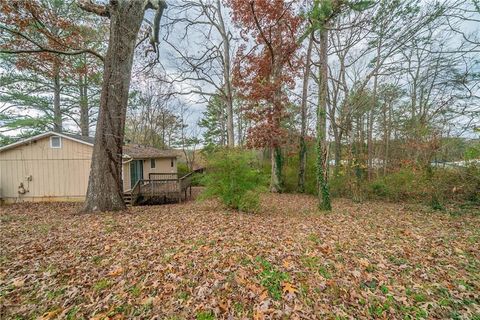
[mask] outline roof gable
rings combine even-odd
[[[41,139],[52,136],[57,136],[73,141],[91,146],[93,146],[93,138],[89,137],[85,137],[50,131],[25,139],[21,140],[11,144],[1,147],[0,148],[0,152],[4,151],[28,144]]]

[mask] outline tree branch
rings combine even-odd
[[[272,62],[272,66],[274,63],[274,58],[275,60],[274,51],[272,45],[268,40],[265,35],[256,15],[254,7],[254,1],[250,1],[250,6],[253,16],[255,23],[263,40],[264,40],[268,48],[271,55]]]
[[[110,12],[108,6],[103,5],[94,3],[93,2],[92,0],[77,0],[77,5],[83,10],[88,12],[93,13],[99,16],[106,17],[110,17]]]
[[[83,49],[72,51],[67,51],[57,50],[45,47],[41,44],[32,39],[26,35],[22,33],[17,31],[0,25],[0,30],[4,30],[10,33],[18,36],[24,39],[38,48],[39,49],[24,49],[14,50],[0,49],[0,53],[11,54],[19,54],[36,53],[40,53],[45,52],[58,54],[65,55],[78,55],[86,53],[92,54],[98,58],[103,62],[105,58],[100,54],[90,49]]]

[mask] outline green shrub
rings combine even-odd
[[[260,201],[258,193],[255,191],[250,190],[245,193],[241,198],[239,202],[238,209],[243,212],[252,213],[256,213],[259,211],[260,207]]]
[[[413,168],[403,168],[395,172],[390,173],[384,177],[380,177],[370,182],[364,181],[369,198],[378,199],[382,199],[396,202],[401,201],[409,201],[422,202],[429,205],[436,210],[441,210],[445,209],[445,203],[454,202],[463,202],[468,201],[474,204],[480,204],[480,198],[478,190],[480,190],[480,168],[475,166],[451,168],[437,168],[421,170]],[[335,186],[332,182],[333,190],[336,188],[342,189],[345,185]]]
[[[206,188],[201,198],[218,198],[222,203],[231,208],[247,212],[256,212],[259,207],[259,191],[264,190],[265,179],[260,170],[256,169],[254,165],[255,163],[254,158],[251,153],[243,151],[233,150],[221,150],[211,154],[208,159],[207,171],[204,177],[203,182]]]
[[[350,196],[349,187],[349,181],[347,176],[343,174],[341,174],[334,176],[330,177],[330,192],[332,197],[346,197]]]
[[[202,173],[194,173],[192,177],[192,178],[191,182],[192,186],[204,186],[204,174]]]
[[[294,193],[298,192],[299,166],[299,154],[297,149],[293,152],[285,152],[283,171],[284,179],[284,191],[288,193]],[[316,168],[316,157],[315,144],[308,141],[307,146],[306,160],[305,177],[305,186],[304,193],[316,195],[317,193]],[[268,163],[264,166],[270,170],[270,162],[268,159]]]
[[[177,168],[178,176],[181,177],[189,173],[190,171],[186,163],[181,162],[177,162]]]
[[[370,185],[371,191],[375,196],[381,197],[385,197],[388,195],[388,191],[387,186],[384,181],[375,181]]]

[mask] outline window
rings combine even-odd
[[[53,148],[59,148],[63,147],[61,145],[61,137],[57,136],[53,136],[51,137],[50,138],[50,147]]]
[[[155,161],[155,159],[151,159],[150,164],[151,164],[151,168],[154,169],[156,164]]]
[[[174,160],[172,157],[171,162],[171,166],[173,169],[174,165]]]

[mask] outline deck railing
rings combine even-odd
[[[197,171],[193,171],[179,178],[177,173],[149,173],[149,179],[139,179],[131,190],[131,201],[132,205],[137,204],[140,198],[154,198],[163,197],[176,198],[180,203],[182,200],[182,195],[183,193],[186,200],[187,196],[187,191],[190,186],[190,196],[191,194],[191,187],[193,174]]]
[[[178,173],[149,173],[149,180],[178,180]]]

